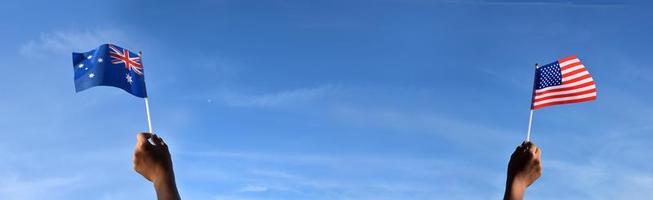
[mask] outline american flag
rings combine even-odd
[[[537,67],[535,77],[534,89],[531,108],[533,110],[549,106],[556,105],[589,101],[596,99],[597,93],[595,83],[590,74],[578,58],[574,55],[559,60],[549,64]]]

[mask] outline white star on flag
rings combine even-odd
[[[83,62],[82,64],[80,64],[79,63],[78,68],[83,68],[84,66]]]
[[[94,73],[91,73],[87,76],[90,78],[94,78],[95,74],[94,76]]]
[[[102,58],[98,58],[98,62],[101,63],[103,62],[103,59]]]
[[[86,58],[90,60],[92,57],[92,55],[90,55]]]
[[[134,83],[133,82],[132,77],[128,74],[127,73],[126,78],[127,82],[130,84]]]

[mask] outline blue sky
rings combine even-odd
[[[72,1],[63,2],[25,1],[4,2],[0,8],[1,36],[0,122],[0,199],[30,200],[35,199],[154,199],[153,187],[131,169],[131,155],[137,132],[147,130],[143,101],[115,88],[101,87],[74,94],[71,51],[88,51],[107,41],[137,51],[142,49],[155,132],[166,138],[171,146],[179,189],[184,199],[242,200],[321,199],[498,199],[502,196],[508,156],[525,137],[534,63],[547,63],[577,53],[597,82],[599,96],[596,102],[546,108],[535,112],[533,139],[543,150],[543,175],[527,192],[528,199],[653,199],[653,165],[648,147],[652,140],[650,83],[653,26],[650,5],[635,1],[507,0],[459,0],[304,1],[284,0],[262,1]]]

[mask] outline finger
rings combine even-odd
[[[137,134],[137,142],[144,142],[148,140],[148,139],[152,137],[152,133],[142,132]]]
[[[153,143],[157,146],[162,146],[163,144],[163,142],[162,138],[155,134],[154,134],[152,138]]]
[[[162,137],[161,140],[161,144],[164,148],[168,148],[168,146],[164,139]]]
[[[140,161],[139,157],[140,157],[139,153],[134,153],[134,155],[132,157],[132,163],[135,170],[137,165],[138,167],[140,163]]]
[[[530,143],[529,146],[529,151],[530,151],[534,154],[535,154],[539,151],[539,147],[533,143]]]
[[[529,141],[530,142],[526,142],[525,145],[525,149],[529,151],[532,151],[536,149],[537,147],[538,146],[533,143]]]
[[[143,132],[138,134],[137,135],[137,146],[147,146],[152,144],[147,140],[153,137],[151,136],[154,134]]]
[[[519,146],[519,150],[521,153],[528,152],[529,148],[529,147],[528,143],[525,142],[523,143]]]

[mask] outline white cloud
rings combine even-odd
[[[395,131],[402,133],[431,134],[436,135],[454,142],[458,145],[470,145],[469,141],[471,138],[478,143],[470,146],[476,148],[479,142],[485,142],[485,145],[497,145],[496,141],[510,141],[510,137],[521,136],[516,130],[512,130],[504,129],[494,125],[488,125],[477,122],[458,119],[441,114],[415,111],[406,111],[383,108],[345,107],[334,109],[334,115],[340,118],[343,123],[349,123]]]
[[[74,185],[79,183],[81,179],[78,177],[42,177],[28,180],[14,175],[5,175],[0,180],[0,199],[24,200],[33,199],[47,199],[62,190],[69,189]]]
[[[213,197],[215,198],[213,199],[218,200],[251,200],[251,198],[248,198],[240,197],[236,195],[217,195]]]
[[[289,90],[272,93],[257,95],[229,94],[223,96],[225,103],[232,106],[242,106],[265,107],[284,105],[318,99],[337,92],[338,88],[330,84],[317,87]]]
[[[187,159],[213,163],[257,163],[258,167],[254,168],[228,167],[211,168],[211,170],[223,171],[234,176],[217,180],[237,183],[248,182],[253,183],[232,193],[222,194],[239,196],[246,195],[243,191],[256,192],[262,192],[274,196],[281,194],[300,196],[304,199],[400,199],[408,197],[412,199],[452,199],[472,199],[483,196],[495,195],[484,192],[467,193],[474,189],[464,186],[460,179],[476,180],[476,184],[491,185],[495,182],[502,184],[504,173],[502,169],[498,174],[486,168],[479,169],[474,167],[464,160],[449,160],[435,159],[431,157],[420,157],[396,155],[359,154],[353,155],[302,153],[238,152],[204,151],[206,152],[176,152]],[[449,194],[443,194],[439,191],[457,191]],[[289,167],[283,166],[300,166],[300,169]],[[203,173],[193,169],[193,173]],[[442,186],[443,182],[450,183]],[[466,174],[456,173],[462,171]]]
[[[653,198],[653,174],[648,171],[644,171],[628,166],[623,166],[613,163],[592,161],[588,162],[584,162],[580,160],[569,161],[553,160],[544,162],[546,173],[553,177],[565,177],[564,181],[560,180],[554,181],[565,190],[560,192],[571,194],[575,194],[580,197],[591,199],[649,199]],[[556,186],[550,186],[551,189],[556,189]],[[569,195],[573,200],[579,197],[574,198]]]
[[[45,33],[41,33],[39,38],[34,40],[29,41],[22,45],[19,50],[20,54],[27,57],[43,56],[45,55],[54,54],[58,55],[69,54],[74,51],[87,51],[98,46],[99,44],[120,42],[125,39],[124,35],[121,31],[113,29],[97,29],[95,30],[73,31],[66,31],[58,30]]]
[[[245,193],[254,193],[265,192],[269,190],[269,188],[265,186],[257,185],[248,185],[238,190],[238,192]]]

